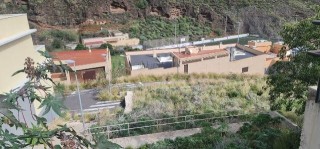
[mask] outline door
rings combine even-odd
[[[187,64],[185,65],[184,66],[184,73],[188,74],[188,64]]]
[[[85,81],[89,80],[93,80],[96,79],[96,71],[94,70],[90,70],[92,71],[85,71],[83,74],[83,80]]]

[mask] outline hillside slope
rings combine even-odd
[[[219,28],[224,30],[226,25],[227,33],[235,33],[238,25],[237,21],[241,21],[241,32],[247,32],[269,37],[276,37],[281,25],[285,22],[299,20],[312,15],[313,11],[310,7],[320,2],[316,0],[312,1],[304,0],[220,0],[0,0],[0,13],[18,13],[27,12],[29,15],[29,20],[36,24],[44,26],[50,26],[77,27],[81,24],[90,19],[95,20],[107,20],[115,24],[125,24],[132,20],[143,19],[149,16],[158,16],[172,20],[184,16],[194,18],[198,21],[203,22],[210,22],[212,28]],[[227,17],[227,25],[224,24]]]

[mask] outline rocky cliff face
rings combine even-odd
[[[314,2],[303,0],[277,0],[273,1],[267,0],[0,0],[0,13],[15,13],[28,12],[30,22],[44,26],[53,26],[76,27],[89,21],[94,21],[107,20],[115,24],[120,23],[124,24],[129,20],[142,19],[149,16],[160,16],[169,19],[173,19],[184,16],[195,18],[199,21],[210,21],[213,28],[219,28],[223,29],[227,27],[227,32],[232,33],[236,32],[238,25],[240,21],[241,32],[246,32],[271,37],[275,37],[280,29],[280,26],[286,22],[298,20],[305,18],[312,15],[314,11],[309,7],[315,4],[319,0],[314,0]]]

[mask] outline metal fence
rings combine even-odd
[[[209,124],[211,126],[216,124],[217,125],[222,122],[231,123],[236,123],[248,121],[250,117],[259,113],[252,113],[248,114],[240,111],[225,111],[223,112],[209,113],[189,115],[173,117],[158,119],[156,119],[141,121],[124,123],[104,126],[98,127],[93,127],[88,129],[88,132],[93,134],[98,133],[106,133],[108,139],[139,135],[144,134],[148,134],[167,131],[186,129],[195,128],[199,128]]]

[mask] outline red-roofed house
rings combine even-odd
[[[104,49],[94,49],[92,50],[82,50],[70,51],[52,52],[51,55],[52,55],[55,62],[58,62],[59,60],[64,64],[65,64],[69,65],[72,70],[76,71],[79,82],[82,82],[90,80],[95,80],[99,74],[106,74],[106,78],[109,79],[111,76],[111,63],[111,58],[110,53],[108,50]],[[75,81],[75,73],[73,72],[67,72],[63,73],[58,70],[57,70],[53,73],[52,74],[52,78],[54,81],[68,83],[66,84],[74,83]]]

